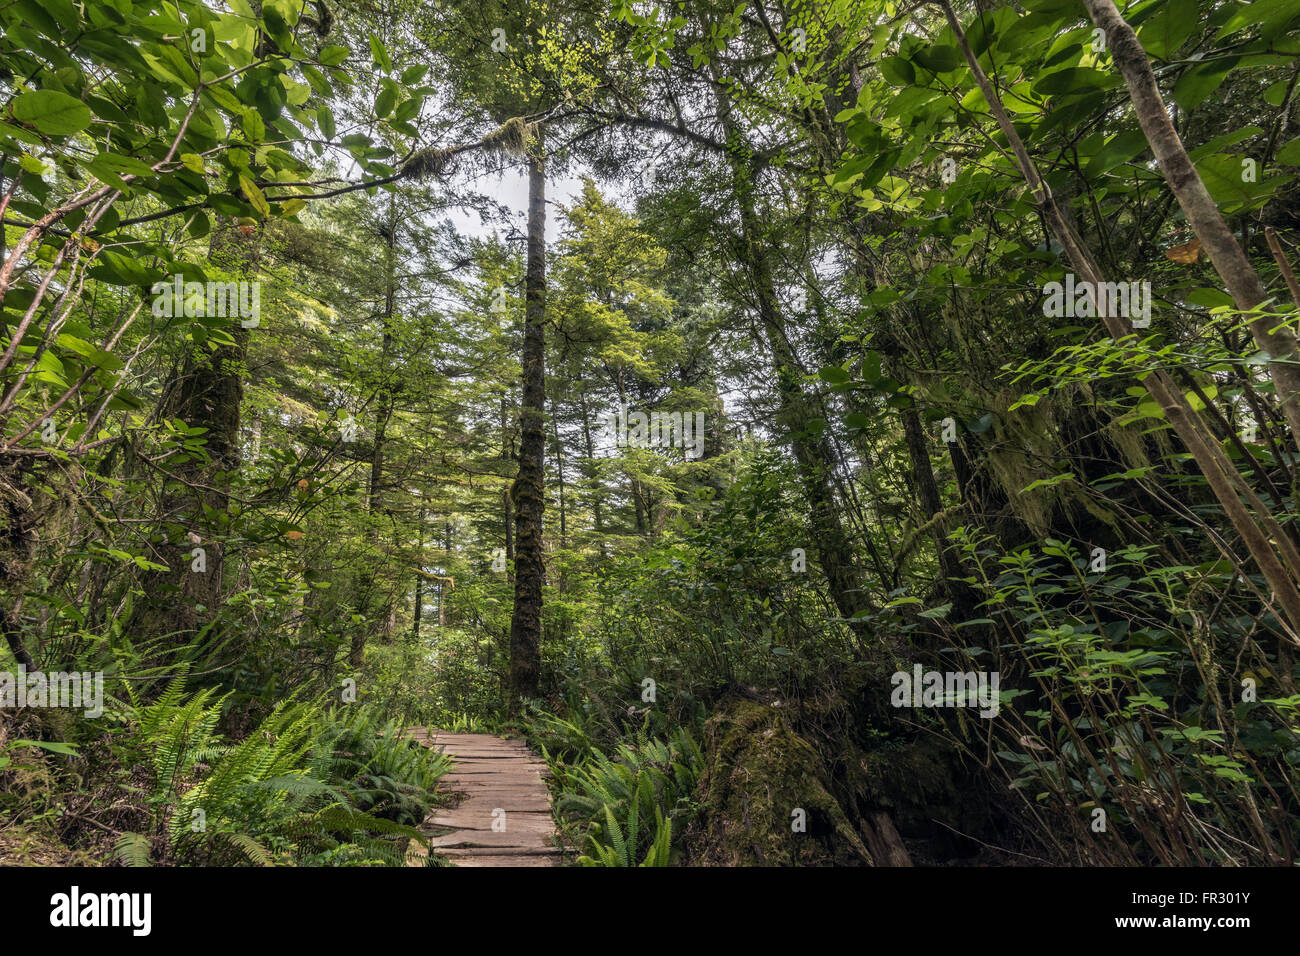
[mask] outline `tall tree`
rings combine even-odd
[[[515,598],[511,622],[509,688],[513,700],[537,696],[541,659],[542,623],[541,619],[544,576],[543,539],[545,425],[546,211],[546,169],[543,137],[540,130],[534,133],[528,148],[528,222],[525,285],[525,313],[522,360],[521,432],[518,475],[510,489],[515,508]]]

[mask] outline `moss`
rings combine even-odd
[[[524,156],[531,142],[536,138],[537,126],[519,117],[512,117],[481,139],[479,144],[486,151],[504,153],[511,156]],[[400,174],[402,178],[419,180],[442,175],[453,158],[468,147],[445,149],[431,147],[414,153],[402,167]]]
[[[806,865],[870,865],[871,856],[831,791],[830,773],[812,745],[793,731],[781,709],[743,699],[734,702],[705,726],[706,768],[699,782],[698,797],[704,809],[687,839],[692,864],[771,866]],[[792,826],[796,809],[804,810],[806,832],[796,832]]]
[[[431,147],[414,154],[402,167],[401,174],[404,178],[419,180],[434,177],[441,176],[453,154],[452,151]]]
[[[73,850],[50,836],[26,829],[19,824],[0,830],[0,858],[7,866],[41,866],[46,867],[103,866],[103,860],[86,851]]]
[[[483,138],[482,143],[486,149],[505,153],[514,156],[523,156],[531,139],[535,137],[536,129],[534,124],[530,124],[520,117],[512,117],[494,131]]]

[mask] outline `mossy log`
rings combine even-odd
[[[832,793],[829,771],[815,749],[793,730],[780,708],[748,700],[736,701],[709,721],[705,730],[706,768],[699,781],[698,796],[702,812],[687,839],[692,864],[757,866],[874,865],[874,857]]]

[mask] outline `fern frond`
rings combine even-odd
[[[246,834],[242,833],[223,833],[219,835],[253,864],[259,866],[270,866],[272,861],[269,851],[254,839]]]
[[[120,835],[115,845],[115,856],[124,865],[132,867],[146,867],[151,866],[149,856],[151,847],[148,838],[142,834],[134,832],[125,832]]]

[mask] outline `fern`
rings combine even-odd
[[[247,834],[239,833],[221,833],[221,837],[225,842],[243,855],[251,863],[261,866],[270,865],[271,857],[267,849]]]
[[[684,820],[695,811],[691,799],[702,764],[701,751],[687,732],[680,731],[667,741],[648,738],[642,730],[631,742],[618,743],[611,756],[594,748],[577,765],[548,760],[559,791],[554,808],[560,823],[585,822],[586,851],[578,863],[597,866],[671,866],[673,837],[685,829]]]
[[[150,844],[148,838],[142,834],[134,832],[125,832],[120,835],[115,845],[115,857],[124,865],[132,867],[148,867],[150,863]]]
[[[450,767],[450,759],[404,737],[399,722],[382,720],[372,708],[354,706],[332,714],[318,704],[289,701],[278,704],[255,731],[241,741],[229,743],[215,735],[224,699],[208,688],[187,696],[184,677],[172,680],[158,699],[146,704],[133,695],[131,716],[140,757],[154,774],[150,802],[155,808],[155,826],[166,835],[169,854],[181,863],[270,865],[278,859],[303,862],[327,860],[338,865],[403,865],[408,843],[426,841],[415,826],[425,818],[438,780]],[[143,834],[130,834],[119,840],[117,855],[122,861],[147,865],[150,842]]]

